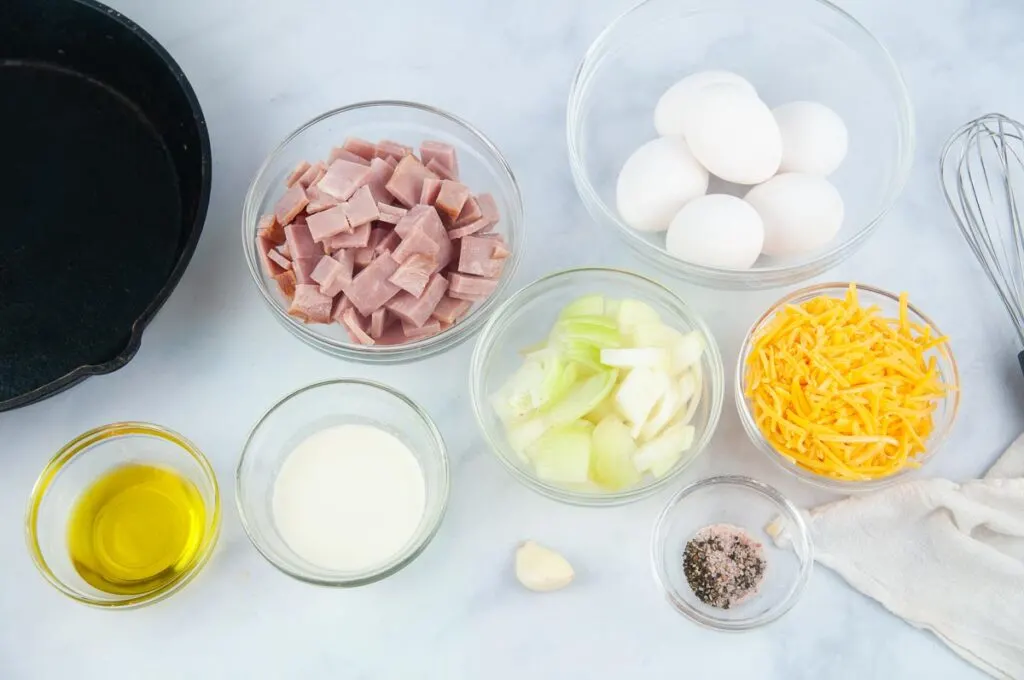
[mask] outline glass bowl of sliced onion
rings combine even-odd
[[[719,350],[706,324],[675,293],[656,282],[633,272],[603,268],[568,269],[543,277],[517,292],[496,311],[484,328],[474,350],[470,372],[470,395],[477,422],[496,457],[516,479],[545,496],[576,505],[616,505],[646,497],[673,481],[706,448],[720,419],[724,390],[724,370]]]

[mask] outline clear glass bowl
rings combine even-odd
[[[844,259],[872,233],[903,189],[913,160],[914,132],[911,105],[903,80],[887,50],[856,20],[825,0],[645,0],[608,26],[590,47],[579,68],[569,96],[567,128],[570,165],[578,191],[589,212],[601,226],[611,228],[642,258],[670,275],[706,286],[734,289],[765,288],[795,283],[819,274]],[[615,204],[615,181],[624,162],[636,148],[657,136],[653,123],[654,106],[667,87],[689,74],[706,69],[732,70],[751,81],[770,108],[795,100],[818,100],[841,114],[849,130],[849,155],[830,179],[844,197],[846,215],[840,232],[824,250],[791,259],[761,257],[750,270],[729,270],[690,264],[671,257],[664,249],[664,234],[647,234],[633,230],[619,218]]]
[[[208,562],[218,538],[221,512],[219,488],[214,472],[205,456],[190,442],[179,434],[156,425],[138,422],[120,422],[96,428],[77,437],[62,448],[42,471],[32,490],[26,520],[26,530],[29,552],[37,568],[50,584],[76,602],[104,608],[131,608],[153,603],[168,597],[193,580]],[[157,466],[172,470],[193,483],[202,496],[206,509],[206,526],[193,562],[171,582],[146,593],[120,595],[100,591],[82,579],[72,564],[68,550],[67,524],[79,495],[110,470],[132,463]]]
[[[759,481],[743,476],[721,476],[702,480],[685,487],[671,499],[656,521],[652,536],[651,553],[655,578],[670,603],[677,611],[703,626],[721,631],[743,631],[765,625],[779,618],[796,604],[811,573],[813,561],[813,551],[808,528],[799,510],[777,490]],[[701,602],[692,591],[683,572],[683,557],[686,544],[701,528],[715,524],[729,524],[743,529],[764,546],[765,576],[756,595],[732,608],[720,609]],[[766,530],[773,523],[784,537],[777,545]]]
[[[753,444],[784,470],[819,487],[846,494],[879,489],[903,480],[919,468],[908,467],[880,479],[859,481],[834,479],[817,474],[798,465],[777,451],[765,438],[756,424],[752,404],[745,394],[747,360],[752,348],[754,338],[763,326],[781,309],[787,305],[799,304],[821,295],[844,298],[850,282],[833,282],[819,284],[797,290],[778,301],[756,321],[748,331],[741,347],[735,377],[735,399],[743,427]],[[952,388],[939,403],[934,415],[934,426],[930,437],[925,441],[926,451],[916,459],[920,468],[932,458],[945,440],[955,420],[960,400],[960,386],[958,368],[948,342],[934,349],[940,380]],[[897,318],[899,313],[899,295],[857,282],[858,298],[862,306],[877,305],[881,315],[890,318]],[[912,304],[908,304],[908,320],[930,328],[934,338],[944,335],[933,322]]]
[[[624,504],[645,497],[673,482],[709,444],[720,418],[724,395],[724,370],[718,347],[708,327],[678,296],[660,284],[635,273],[609,268],[578,268],[557,272],[541,278],[518,291],[496,311],[478,338],[471,361],[470,376],[470,397],[477,421],[489,445],[499,460],[515,478],[538,493],[569,504],[592,506]],[[701,360],[702,386],[701,400],[691,421],[698,431],[693,445],[673,468],[660,479],[646,478],[641,485],[617,492],[565,488],[540,480],[508,443],[503,425],[490,403],[490,398],[522,364],[521,349],[543,341],[552,328],[561,309],[571,301],[588,294],[598,294],[611,298],[642,300],[658,311],[664,323],[684,332],[696,329],[705,337],[706,348]]]
[[[381,580],[401,570],[421,554],[439,529],[447,504],[449,492],[449,464],[444,440],[427,413],[409,398],[380,383],[354,379],[322,381],[299,389],[280,400],[256,423],[246,442],[236,470],[236,501],[244,529],[257,551],[275,567],[289,576],[316,585],[347,587],[361,586]],[[425,479],[425,510],[417,530],[402,549],[387,562],[369,570],[356,572],[329,570],[310,563],[292,550],[278,532],[274,519],[272,505],[275,480],[285,460],[298,444],[316,432],[329,427],[351,423],[360,423],[375,426],[399,438],[417,458]]]
[[[519,187],[510,167],[495,145],[477,129],[454,115],[429,106],[404,101],[373,101],[355,104],[327,112],[306,123],[286,138],[266,159],[251,184],[244,202],[241,233],[243,249],[251,276],[263,299],[274,316],[291,333],[311,346],[338,357],[373,363],[398,363],[420,359],[451,348],[470,337],[481,325],[502,297],[517,269],[525,246],[522,199]],[[261,266],[255,238],[260,216],[270,212],[283,191],[285,179],[299,162],[326,158],[333,146],[338,146],[349,136],[361,137],[374,142],[385,139],[401,142],[418,149],[423,140],[438,140],[454,145],[458,154],[461,180],[475,193],[489,192],[495,197],[502,219],[494,231],[502,234],[511,252],[497,287],[490,297],[475,306],[467,317],[447,330],[431,337],[401,345],[361,345],[351,342],[347,333],[340,324],[306,324],[287,314],[287,303],[274,281],[266,275]]]

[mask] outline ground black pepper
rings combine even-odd
[[[683,557],[683,571],[689,585],[698,599],[711,606],[727,609],[742,602],[755,594],[764,578],[766,562],[763,556],[763,546],[740,528],[726,524],[717,524],[702,528],[685,546]]]

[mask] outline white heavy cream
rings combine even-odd
[[[296,554],[316,566],[333,571],[355,572],[368,570],[385,564],[403,549],[417,530],[425,510],[425,478],[416,457],[402,441],[386,431],[366,424],[346,424],[321,430],[303,440],[285,460],[275,482],[272,505],[274,520],[282,538]]]

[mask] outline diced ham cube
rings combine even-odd
[[[393,156],[389,156],[383,159],[393,170],[397,167],[399,160]]]
[[[472,305],[472,301],[456,299],[446,295],[439,301],[432,314],[433,317],[445,323],[452,324],[462,318]]]
[[[437,271],[440,271],[449,265],[453,255],[453,248],[450,238],[443,225],[435,209],[431,208],[427,211],[427,216],[423,223],[423,228],[427,235],[433,239],[439,246],[439,250],[436,256],[437,266]]]
[[[379,226],[372,227],[370,237],[367,246],[376,252],[377,247],[384,239],[390,231],[387,227]]]
[[[285,270],[274,260],[270,256],[271,251],[277,254],[273,249],[273,244],[267,239],[257,235],[257,248],[264,271],[269,277],[275,277]]]
[[[295,288],[294,296],[288,310],[288,314],[301,319],[308,323],[330,323],[331,315],[334,299],[321,293],[318,287],[313,284],[297,284]]]
[[[287,298],[292,298],[295,292],[296,286],[296,277],[294,271],[285,271],[274,277],[277,284],[283,295]]]
[[[451,273],[448,293],[450,297],[466,300],[481,300],[492,294],[497,286],[498,280],[457,273]]]
[[[294,184],[285,192],[277,202],[274,209],[274,213],[276,218],[279,223],[287,225],[299,215],[308,204],[309,200],[303,187],[298,184]]]
[[[383,222],[387,222],[391,224],[397,224],[403,215],[404,216],[408,211],[404,207],[394,206],[382,202],[378,202],[378,210],[380,215],[378,219]]]
[[[376,144],[375,157],[384,158],[393,158],[398,161],[412,153],[412,148],[390,140],[382,140]]]
[[[420,162],[415,156],[407,155],[401,159],[387,183],[386,187],[390,194],[405,206],[410,208],[417,204],[422,193],[423,180],[428,177],[437,179],[436,175],[425,167]]]
[[[469,188],[458,182],[443,180],[440,186],[439,192],[433,204],[445,224],[453,224],[460,214],[470,196]]]
[[[452,226],[457,227],[462,227],[473,223],[483,217],[483,215],[476,197],[471,196],[467,200],[462,210]]]
[[[399,292],[400,288],[387,280],[398,268],[399,264],[388,254],[383,254],[374,259],[369,265],[353,277],[352,282],[344,287],[343,291],[356,309],[364,316],[368,316],[381,307]]]
[[[368,332],[371,338],[377,339],[381,338],[386,328],[388,319],[388,311],[384,308],[380,308],[371,314]]]
[[[481,218],[467,225],[454,228],[448,231],[449,238],[453,240],[460,239],[479,233],[492,226],[487,219]]]
[[[459,272],[491,278],[500,276],[503,266],[503,261],[491,259],[496,245],[494,239],[467,236],[461,240],[458,268]]]
[[[415,230],[422,227],[425,222],[429,217],[429,213],[432,211],[436,212],[432,206],[417,205],[407,211],[395,226],[395,230],[401,238],[405,239]]]
[[[332,162],[325,175],[317,184],[317,188],[340,201],[347,201],[359,187],[368,182],[372,171],[369,167],[339,159]]]
[[[326,255],[321,258],[311,273],[311,279],[316,283],[321,285],[332,280],[341,268],[341,264],[331,256]]]
[[[418,297],[422,295],[436,267],[436,263],[431,257],[420,254],[415,254],[406,259],[388,280],[412,295]]]
[[[420,297],[404,291],[399,293],[389,300],[385,305],[388,310],[403,321],[416,326],[421,326],[427,321],[448,288],[448,282],[441,274],[433,274]]]
[[[321,161],[318,162],[310,166],[303,175],[299,178],[298,183],[307,189],[322,177],[326,170],[326,165]]]
[[[340,204],[319,213],[308,215],[307,220],[308,228],[312,238],[316,242],[323,242],[339,234],[351,232],[353,227],[349,220],[346,204]]]
[[[338,200],[320,191],[314,186],[306,190],[309,198],[309,202],[306,207],[307,214],[311,215],[331,208],[339,204]]]
[[[277,247],[277,251],[287,258],[291,259],[290,250],[287,241]]]
[[[315,186],[325,176],[327,169],[327,165],[319,162],[319,168],[317,174],[310,181],[310,186]]]
[[[378,254],[385,252],[392,253],[399,247],[401,240],[397,233],[389,229],[384,237],[374,248],[375,252]]]
[[[377,148],[375,144],[357,137],[349,137],[344,141],[343,146],[344,149],[364,159],[368,162],[374,158]]]
[[[495,244],[493,253],[492,254],[492,258],[498,260],[503,260],[507,258],[511,255],[511,251],[507,247],[503,240],[499,240],[499,242]]]
[[[344,232],[336,235],[324,242],[325,247],[329,249],[332,253],[343,248],[359,248],[368,246],[371,229],[371,224],[365,224],[355,228],[350,232]]]
[[[344,266],[333,257],[325,255],[311,272],[311,279],[320,285],[320,292],[333,298],[341,292],[343,286],[348,284],[351,280],[351,271],[346,272]]]
[[[402,345],[411,341],[405,336],[402,330],[401,324],[397,323],[393,323],[388,329],[387,327],[382,335],[377,341],[377,345]]]
[[[421,325],[417,326],[408,323],[403,320],[401,324],[404,336],[410,340],[416,340],[421,339],[435,335],[442,331],[441,323],[436,319],[430,318]]]
[[[279,266],[283,270],[288,270],[292,269],[292,264],[291,260],[283,255],[277,249],[271,249],[267,254],[268,258]]]
[[[317,246],[313,239],[307,223],[303,222],[295,222],[284,227],[286,240],[289,250],[290,257],[293,261],[303,258],[319,257],[322,253],[322,249]]]
[[[360,248],[354,250],[355,256],[355,264],[358,266],[366,266],[378,255],[386,252],[390,254],[399,242],[397,235],[387,225],[383,226],[372,226],[367,246]]]
[[[424,164],[428,164],[432,161],[435,161],[447,170],[446,179],[458,179],[458,166],[456,150],[452,145],[438,141],[428,140],[421,143],[420,156]]]
[[[441,189],[441,180],[427,177],[423,181],[419,202],[419,204],[433,205],[435,202]]]
[[[394,171],[394,167],[384,160],[379,158],[374,158],[370,163],[371,175],[365,186],[368,186],[373,197],[378,203],[389,204],[393,201],[393,197],[386,188],[386,184],[390,179]]]
[[[339,159],[365,166],[369,166],[369,160],[349,150],[342,147],[334,147],[329,156],[329,163]]]
[[[340,324],[343,324],[343,315],[346,310],[352,308],[352,305],[345,295],[340,295],[335,298],[334,304],[331,316],[332,320]]]
[[[285,237],[282,225],[277,220],[274,214],[268,214],[261,217],[257,226],[257,232],[258,236],[265,238],[277,246],[285,241]]]
[[[409,211],[396,226],[395,229],[404,240],[417,228],[422,229],[425,234],[438,245],[438,251],[435,257],[438,272],[447,266],[451,260],[452,254],[452,247],[449,236],[444,227],[435,209],[431,206],[417,205]]]
[[[436,159],[431,159],[431,160],[424,162],[425,167],[432,172],[434,172],[439,178],[449,180],[455,180],[456,176],[446,167]]]
[[[342,270],[339,272],[338,276],[343,279],[346,284],[351,281],[354,270],[354,251],[351,249],[340,249],[331,256],[342,266]]]
[[[295,273],[297,284],[307,284],[314,283],[312,277],[312,273],[320,259],[323,255],[321,254],[315,257],[293,259],[293,270]]]
[[[500,213],[495,198],[489,193],[485,193],[476,196],[476,199],[482,213],[482,217],[487,220],[491,226],[497,225],[500,221]]]
[[[375,248],[371,246],[361,248],[353,249],[355,266],[361,268],[368,266],[374,260],[377,255]]]
[[[425,255],[435,262],[440,251],[440,247],[436,241],[428,236],[423,227],[419,227],[402,240],[400,244],[393,253],[395,260],[402,264],[413,255],[420,254]]]
[[[308,162],[304,160],[297,164],[293,170],[288,176],[285,181],[286,187],[290,188],[297,183],[300,179],[311,166],[312,165]]]
[[[353,227],[357,227],[371,222],[377,219],[380,214],[377,206],[377,202],[374,198],[368,186],[363,186],[358,189],[344,205],[344,212],[347,217],[348,223]]]
[[[354,308],[348,308],[341,314],[341,322],[348,332],[352,340],[358,344],[369,345],[375,344],[373,338],[368,335],[366,331],[366,324],[365,319],[361,318]]]

